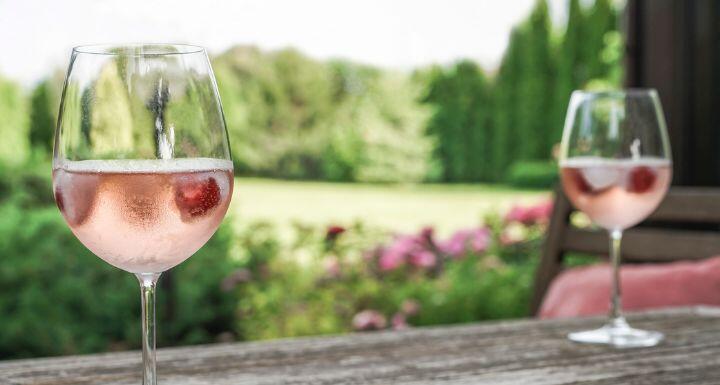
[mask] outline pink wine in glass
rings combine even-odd
[[[106,160],[64,161],[53,168],[53,180],[56,203],[73,232],[82,243],[95,254],[114,266],[133,273],[154,273],[168,270],[194,254],[214,233],[228,209],[233,189],[232,162],[225,160],[202,158],[181,158],[168,160]]]
[[[589,216],[593,222],[606,229],[613,230],[622,230],[635,225],[644,219],[655,210],[663,198],[670,184],[672,171],[670,162],[664,159],[652,158],[626,159],[619,160],[581,157],[567,159],[561,163],[561,181],[566,194],[575,207]]]

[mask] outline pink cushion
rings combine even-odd
[[[626,265],[621,268],[622,298],[624,310],[640,310],[654,308],[696,305],[709,305],[720,306],[720,256],[693,262],[688,261],[660,264]],[[569,269],[560,274],[552,283],[543,301],[539,314],[540,318],[560,318],[606,314],[609,310],[609,303],[611,270],[607,263]]]

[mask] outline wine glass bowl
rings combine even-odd
[[[144,160],[93,160],[64,162],[58,165],[53,172],[56,202],[72,231],[82,243],[96,255],[112,265],[132,273],[156,273],[165,271],[182,262],[204,245],[218,227],[227,210],[232,192],[233,180],[230,162],[205,158],[148,161]]]
[[[662,200],[670,184],[672,173],[670,163],[657,159],[627,160],[603,160],[591,158],[574,158],[563,161],[561,169],[561,179],[566,194],[575,207],[586,214],[594,223],[607,230],[624,230],[639,223],[653,212]]]
[[[560,175],[564,192],[575,207],[586,214],[594,223],[607,230],[610,236],[610,258],[612,266],[612,291],[610,305],[610,321],[600,329],[569,334],[569,338],[575,342],[608,344],[617,347],[643,347],[657,345],[663,338],[661,333],[634,329],[627,324],[621,312],[620,259],[620,246],[623,231],[639,223],[650,215],[658,206],[666,194],[672,180],[672,166],[670,148],[665,122],[659,98],[655,90],[637,90],[602,92],[590,92],[576,91],[572,95],[566,119],[560,153]]]
[[[233,188],[233,167],[223,113],[213,73],[205,49],[196,46],[164,44],[131,44],[119,46],[86,46],[73,49],[63,91],[55,137],[53,161],[53,188],[57,205],[73,233],[94,254],[116,267],[135,274],[140,282],[142,292],[144,385],[156,385],[155,360],[154,300],[156,283],[161,273],[184,261],[205,244],[219,226],[229,206]]]

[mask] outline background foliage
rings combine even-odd
[[[618,15],[610,0],[597,0],[589,7],[582,7],[580,0],[570,0],[568,24],[560,33],[552,26],[546,2],[538,1],[530,16],[512,31],[506,52],[496,76],[488,81],[483,71],[472,62],[460,62],[450,67],[437,67],[430,70],[427,96],[424,101],[435,106],[435,112],[428,124],[427,133],[438,142],[434,154],[441,165],[440,179],[446,181],[507,181],[507,175],[513,162],[540,161],[551,161],[553,146],[560,141],[565,114],[571,91],[587,87],[603,88],[619,86],[621,78],[621,38],[617,29]]]
[[[395,234],[358,223],[348,227],[295,225],[291,238],[282,238],[274,226],[256,221],[235,228],[231,217],[196,255],[161,277],[158,310],[159,319],[158,342],[161,346],[363,331],[527,316],[532,276],[549,210],[546,204],[528,208],[517,207],[505,216],[490,215],[479,226],[460,230],[446,238],[435,236],[432,228],[424,228],[416,234]],[[50,205],[49,178],[28,174],[3,195],[0,201],[0,250],[0,313],[5,315],[0,332],[0,359],[71,354],[139,348],[140,336],[138,285],[133,276],[115,269],[94,256],[74,237],[55,208]],[[1,176],[20,174],[6,168]]]
[[[552,147],[559,141],[567,100],[572,89],[616,87],[621,79],[622,38],[617,29],[617,11],[608,0],[597,0],[591,3],[569,0],[569,21],[563,28],[551,24],[545,0],[538,0],[530,16],[513,30],[507,50],[497,71],[489,72],[469,60],[402,73],[344,61],[317,61],[291,49],[267,52],[251,47],[236,47],[213,58],[238,174],[284,178],[374,182],[507,182],[519,187],[547,187],[557,179]],[[159,343],[165,345],[268,338],[524,316],[544,221],[534,216],[487,217],[481,227],[460,230],[449,239],[438,239],[429,228],[414,234],[394,234],[358,224],[343,229],[296,225],[289,242],[270,224],[249,222],[236,229],[228,219],[204,249],[161,279]],[[75,239],[52,204],[49,160],[63,76],[57,72],[27,91],[5,78],[0,83],[0,359],[138,348],[139,336],[137,285],[132,276],[117,271],[94,256]],[[112,120],[112,115],[98,115],[98,119]]]
[[[238,46],[214,58],[213,63],[230,133],[237,174],[284,178],[374,182],[469,181],[506,182],[513,162],[552,161],[552,147],[559,142],[570,92],[575,89],[617,87],[621,79],[622,38],[617,30],[618,12],[609,0],[597,0],[586,6],[579,0],[568,0],[568,23],[562,28],[552,25],[546,1],[539,0],[527,19],[512,31],[508,47],[496,73],[488,73],[476,63],[466,60],[447,66],[420,68],[411,73],[402,73],[344,61],[317,61],[293,49],[265,52],[254,47]],[[56,117],[62,77],[57,73],[36,86],[29,96],[9,81],[0,81],[0,110],[5,118],[0,123],[0,160],[22,164],[33,148],[48,154]]]

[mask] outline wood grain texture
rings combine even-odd
[[[720,200],[718,200],[719,191],[717,187],[694,187],[672,186],[671,193],[666,196],[662,203],[649,219],[655,221],[671,221],[710,223],[720,223]]]
[[[629,317],[635,326],[663,331],[668,338],[656,348],[621,350],[605,347],[576,345],[564,339],[567,332],[598,326],[603,318],[545,321],[525,320],[430,328],[421,328],[400,332],[380,332],[333,337],[296,339],[254,343],[242,343],[167,349],[160,349],[159,356],[160,384],[187,385],[300,384],[414,384],[594,384],[643,384],[652,385],[675,384],[720,384],[720,308],[686,308],[638,314]],[[140,355],[137,351],[108,354],[0,362],[0,385],[140,385]]]
[[[716,232],[668,229],[634,228],[624,231],[622,242],[622,262],[627,263],[652,262],[669,262],[681,260],[698,260],[717,255],[720,250],[720,233]],[[607,231],[603,230],[589,230],[570,228],[565,231],[563,241],[563,249],[577,252],[597,255],[602,258],[606,258],[609,243]]]

